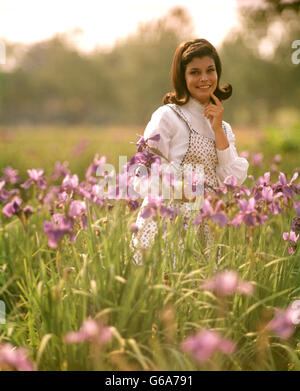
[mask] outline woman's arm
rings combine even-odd
[[[149,140],[148,143],[149,146],[157,149],[162,153],[162,155],[169,159],[170,142],[172,138],[172,131],[174,128],[170,121],[168,108],[165,106],[161,106],[153,113],[151,119],[148,123],[146,127],[143,135],[145,139],[152,137],[158,134],[161,136],[158,141],[153,140]],[[140,169],[136,169],[133,185],[134,190],[141,195],[142,199],[148,195],[148,190],[150,190],[145,182],[138,177]],[[154,190],[156,194],[159,194],[159,186],[155,185],[153,190]],[[161,163],[169,163],[163,158],[161,158]]]
[[[249,169],[249,163],[245,158],[239,157],[235,145],[235,137],[232,130],[231,125],[223,121],[227,131],[228,147],[224,149],[219,149],[217,146],[218,164],[216,170],[217,175],[221,185],[227,176],[234,175],[237,179],[239,186],[243,183],[247,177],[248,167]]]

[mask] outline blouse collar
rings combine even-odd
[[[198,115],[199,115],[199,112],[203,114],[204,114],[205,106],[206,105],[202,104],[194,98],[190,96],[189,101],[182,107],[184,107],[193,114]]]
[[[204,113],[205,109],[205,105],[200,103],[199,101],[195,99],[190,96],[189,101],[185,104],[182,106],[190,115],[189,117],[194,130],[198,133],[202,134],[206,137],[213,139],[215,138],[214,132],[211,127],[210,121],[205,117]]]

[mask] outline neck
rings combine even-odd
[[[205,102],[200,101],[197,99],[191,96],[190,97],[190,98],[194,103],[199,104],[203,106],[205,106],[206,103],[209,103],[209,101],[205,101]]]

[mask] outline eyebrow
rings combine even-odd
[[[192,67],[194,68],[190,68],[190,70],[197,70],[201,68]],[[214,65],[210,65],[206,68],[215,67],[215,65]]]

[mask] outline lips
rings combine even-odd
[[[204,86],[195,87],[201,89],[206,89],[211,87],[211,85],[202,85]]]

